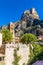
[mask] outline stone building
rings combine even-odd
[[[20,56],[20,59],[18,63],[20,65],[26,64],[25,65],[28,63],[29,57],[28,57],[30,54],[30,49],[28,44],[28,46],[24,44],[14,44],[10,43],[12,44],[6,44],[6,46],[5,50],[6,48],[5,53],[5,64],[8,65],[13,65],[14,57],[14,50],[17,49],[17,53],[18,56]],[[18,49],[16,48],[20,48]]]

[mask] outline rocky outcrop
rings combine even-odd
[[[35,34],[36,36],[36,32],[35,28],[33,32],[33,27],[37,26],[38,24],[42,29],[43,27],[43,21],[40,20],[36,10],[34,9],[36,8],[31,8],[33,9],[27,10],[22,14],[20,21],[19,21],[15,23],[15,36],[20,36],[22,30],[23,33],[32,33],[32,31],[34,35]],[[34,34],[34,32],[35,32],[35,33]]]

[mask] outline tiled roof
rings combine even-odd
[[[43,60],[41,61],[37,61],[31,65],[43,65]]]

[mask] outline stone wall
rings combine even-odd
[[[6,44],[5,57],[5,61],[6,65],[14,65],[12,63],[14,58],[13,53],[14,55],[14,49],[17,49],[17,54],[17,55],[21,57],[19,63],[18,61],[19,65],[23,65],[24,63],[27,64],[29,57],[28,57],[30,53],[29,45],[21,44],[22,43],[18,44],[14,44],[10,43],[12,44]],[[16,48],[20,48],[18,49]]]

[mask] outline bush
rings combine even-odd
[[[28,63],[28,65],[31,65],[38,60],[43,60],[43,45],[37,44],[32,44],[31,43],[30,48],[30,59]],[[32,45],[33,46],[33,50],[31,46]]]
[[[26,44],[31,43],[33,43],[37,41],[37,37],[34,35],[30,33],[26,33],[28,34],[24,34],[22,37],[21,41]]]
[[[13,63],[14,65],[18,65],[19,59],[20,61],[20,56],[17,55],[17,49],[15,49],[14,52],[14,59]]]

